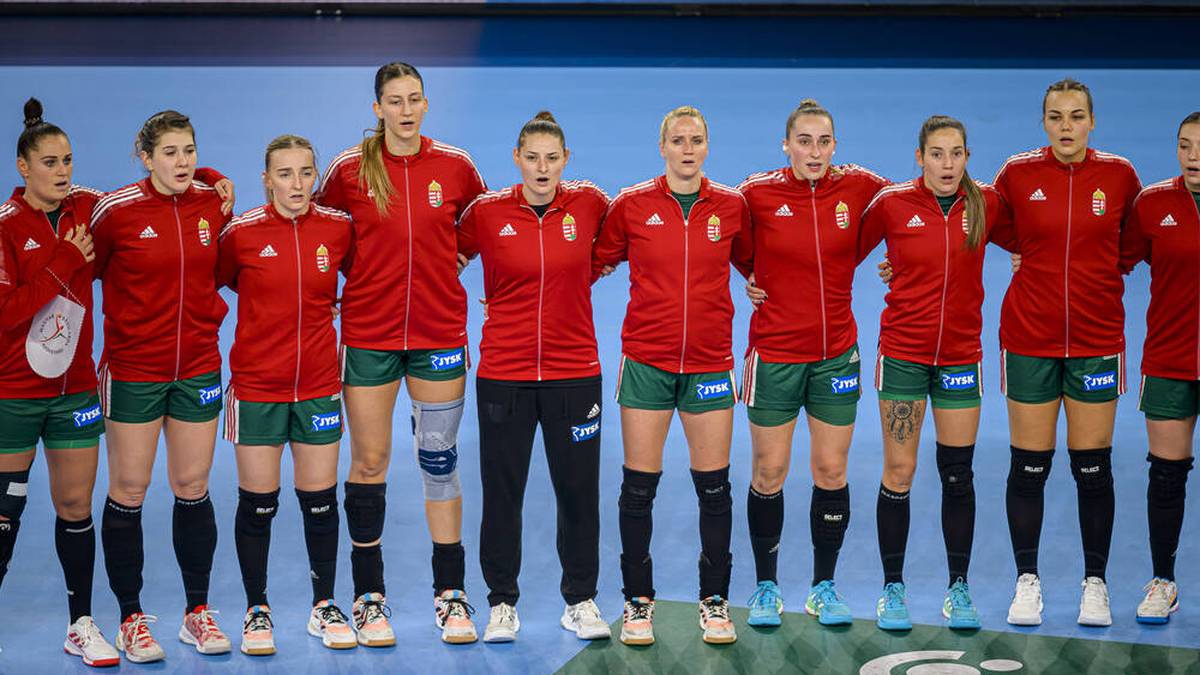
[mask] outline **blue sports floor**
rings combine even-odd
[[[841,67],[835,69],[486,66],[423,68],[430,107],[423,132],[470,151],[493,189],[519,181],[510,152],[520,125],[542,107],[555,112],[573,152],[566,177],[590,179],[610,192],[662,172],[656,146],[660,117],[676,104],[695,104],[708,116],[712,141],[706,174],[726,184],[785,163],[779,144],[786,115],[802,97],[816,97],[836,116],[837,161],[862,164],[896,181],[917,175],[913,152],[918,124],[931,113],[957,115],[970,129],[971,175],[989,181],[1006,156],[1044,143],[1039,121],[1042,90],[1067,74],[1090,84],[1096,97],[1098,127],[1092,145],[1131,158],[1145,184],[1178,174],[1173,144],[1177,122],[1199,105],[1200,73],[1194,70],[1003,68],[938,69]],[[559,627],[558,565],[553,546],[552,498],[544,460],[536,454],[526,499],[521,637],[512,645],[443,646],[432,624],[430,556],[403,395],[395,413],[396,437],[384,550],[397,647],[334,654],[304,633],[309,593],[299,513],[286,498],[274,526],[269,590],[280,652],[273,658],[201,657],[174,639],[183,604],[181,582],[170,544],[170,497],[161,460],[147,501],[144,607],[162,618],[155,628],[169,658],[144,670],[196,673],[348,673],[371,672],[548,672],[562,666],[584,645]],[[278,133],[299,133],[313,140],[323,165],[375,123],[370,113],[372,68],[277,65],[232,67],[0,66],[0,130],[15,145],[23,99],[33,94],[44,102],[47,118],[69,131],[75,154],[77,183],[110,190],[142,177],[131,155],[133,136],[147,116],[168,106],[186,112],[195,123],[201,163],[219,168],[237,182],[239,212],[261,204],[262,148]],[[1146,628],[1133,622],[1134,609],[1150,573],[1145,516],[1145,434],[1136,391],[1149,278],[1143,265],[1126,282],[1129,393],[1119,403],[1114,452],[1118,511],[1109,575],[1115,624],[1109,629],[1082,629],[1075,624],[1081,569],[1074,487],[1062,453],[1050,478],[1041,562],[1047,612],[1039,634],[1200,648],[1200,565],[1200,500],[1191,499],[1177,565],[1183,607],[1166,627]],[[86,668],[60,652],[66,616],[62,581],[54,550],[44,462],[36,461],[23,531],[0,597],[0,673],[82,673]],[[975,467],[979,509],[972,586],[986,629],[1002,630],[1015,575],[1002,503],[1008,460],[1007,421],[998,388],[997,317],[1009,276],[1007,255],[992,248],[986,268],[984,406]],[[873,516],[881,456],[876,395],[867,388],[861,401],[849,472],[853,516],[839,566],[838,584],[858,618],[871,618],[881,579]],[[693,601],[696,593],[697,517],[683,436],[676,425],[668,441],[665,473],[656,506],[654,556],[660,598]],[[945,581],[936,473],[927,452],[917,473],[907,571],[914,622],[937,624]],[[232,537],[236,481],[232,445],[220,440],[210,486],[220,525],[211,601],[230,635],[238,634],[244,603]],[[807,432],[797,429],[779,579],[790,609],[800,609],[809,579]],[[604,410],[600,606],[610,621],[620,614],[616,505],[622,455],[617,408],[607,397]],[[458,440],[465,491],[464,539],[468,557],[467,589],[486,623],[485,591],[476,560],[480,510],[473,382],[468,382],[468,411]],[[733,602],[743,604],[755,586],[743,505],[751,463],[745,411],[737,411],[731,474],[735,492]],[[608,397],[613,391],[628,284],[624,267],[594,287],[595,320]],[[854,288],[865,380],[869,384],[884,288],[873,275],[879,250],[861,268]],[[110,640],[116,634],[117,611],[97,555],[95,615]],[[471,299],[470,332],[473,345],[479,340],[481,271],[476,262],[461,277]],[[750,309],[735,278],[735,355],[745,348]],[[337,592],[344,608],[351,603],[347,542],[343,536]],[[236,299],[230,295],[231,314],[222,331],[223,351],[232,341]],[[551,50],[569,51],[571,46],[545,34],[529,36]],[[0,186],[18,184],[14,167],[0,166]],[[102,464],[95,497],[97,516],[107,482]],[[923,452],[934,447],[931,419],[923,436]],[[348,467],[348,440],[343,442],[342,477]]]

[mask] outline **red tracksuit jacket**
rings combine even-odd
[[[219,233],[230,217],[221,212],[221,200],[210,186],[197,180],[181,195],[165,195],[155,190],[148,178],[107,194],[96,206],[92,222],[96,256],[95,273],[102,281],[105,336],[101,365],[105,378],[134,382],[161,382],[188,378],[221,369],[217,332],[228,308],[217,292],[215,276]]]
[[[73,186],[62,203],[57,236],[44,212],[29,205],[23,197],[24,188],[17,188],[9,200],[0,205],[0,398],[46,398],[96,389],[96,380],[93,358],[92,287],[93,269],[76,247],[61,240],[77,225],[90,223],[92,210],[102,193],[79,186]],[[25,351],[25,341],[34,315],[53,298],[61,294],[81,304],[86,310],[74,358],[67,371],[60,378],[50,379],[41,377],[30,368]]]
[[[745,276],[753,270],[753,243],[749,230],[749,209],[743,196],[734,189],[703,178],[698,198],[685,221],[681,207],[668,188],[665,175],[624,189],[610,206],[593,252],[593,275],[597,275],[602,267],[629,260],[631,289],[622,332],[622,353],[630,359],[673,373],[697,373],[727,371],[732,368],[731,325],[734,311],[729,291],[729,265],[732,260]]]
[[[591,305],[591,251],[609,202],[602,190],[586,181],[563,181],[542,218],[525,202],[520,185],[479,196],[465,211],[458,230],[459,251],[470,258],[481,254],[484,270],[484,288],[488,306],[480,349],[479,377],[512,381],[557,380],[597,376],[600,369]]]
[[[1181,176],[1146,187],[1136,198],[1122,234],[1122,267],[1127,273],[1143,259],[1151,265],[1151,298],[1146,318],[1147,326],[1142,365],[1143,375],[1183,380],[1200,380],[1200,217],[1192,194]]]
[[[984,296],[982,272],[987,235],[974,251],[966,246],[965,191],[960,187],[958,198],[947,215],[943,214],[934,194],[918,179],[883,189],[875,198],[863,216],[858,257],[860,262],[882,239],[887,241],[887,257],[895,271],[880,322],[879,355],[928,365],[941,366],[975,363],[981,360],[981,307]],[[991,186],[980,184],[985,198],[987,227],[1001,229],[1007,224],[1009,217],[1002,199]]]
[[[1021,268],[1013,277],[1002,306],[1000,325],[1001,348],[1023,355],[1056,358],[1112,355],[1124,350],[1123,282],[1119,266],[1119,249],[1122,224],[1142,186],[1131,164],[1122,157],[1088,149],[1084,162],[1068,165],[1058,161],[1047,147],[1009,157],[998,173],[994,185],[1011,209],[1016,251],[1022,255]]]
[[[348,214],[314,204],[296,219],[283,217],[271,203],[249,211],[229,223],[220,236],[217,282],[238,292],[238,318],[234,344],[230,352],[231,384],[238,400],[264,402],[296,402],[336,394],[340,389],[336,334],[332,312],[337,300],[338,272],[352,249],[352,228]]]
[[[439,349],[466,345],[466,293],[457,277],[455,225],[466,206],[487,187],[468,154],[462,150],[422,136],[420,151],[414,156],[394,156],[383,149],[384,162],[394,190],[387,215],[380,214],[368,189],[360,184],[358,175],[362,152],[357,145],[333,159],[316,197],[321,204],[349,213],[353,219],[356,249],[343,291],[341,322],[343,343],[352,347],[382,350]]]
[[[766,361],[778,363],[807,363],[831,358],[846,352],[857,340],[857,328],[851,307],[851,289],[857,261],[856,250],[861,216],[876,193],[889,183],[886,179],[855,165],[831,166],[824,177],[814,182],[797,178],[790,167],[754,175],[738,186],[749,205],[751,213],[756,284],[768,292],[769,299],[751,315],[748,354],[755,351]]]

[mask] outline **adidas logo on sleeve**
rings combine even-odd
[[[1160,226],[1165,227],[1172,227],[1178,225],[1172,214],[1168,214],[1160,223]]]
[[[922,221],[918,215],[914,215],[908,222],[906,226],[909,228],[915,228],[924,227],[925,223]]]
[[[1041,188],[1037,188],[1029,197],[1029,201],[1046,201],[1047,198]]]
[[[269,244],[260,251],[259,256],[260,258],[275,257],[278,255],[276,250]]]
[[[499,232],[499,236],[503,237],[510,236],[516,236],[517,232],[515,228],[510,224],[506,224]]]
[[[664,223],[658,213],[653,213],[645,222],[646,225],[663,225]]]
[[[790,209],[788,204],[784,204],[777,209],[774,215],[780,217],[790,217],[794,215]]]
[[[40,245],[36,241],[30,238],[25,242],[23,250],[28,251],[34,250],[40,248]]]
[[[156,238],[159,236],[151,226],[147,226],[139,235],[139,239],[149,239]]]

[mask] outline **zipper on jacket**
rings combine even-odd
[[[1067,206],[1067,225],[1064,258],[1063,280],[1064,294],[1063,298],[1064,316],[1064,358],[1070,358],[1070,328],[1069,323],[1070,319],[1069,312],[1070,299],[1069,292],[1069,282],[1071,231],[1073,207],[1073,187],[1074,165],[1069,163],[1068,201]]]
[[[536,362],[537,380],[542,382],[543,324],[543,304],[545,280],[545,257],[543,223],[544,215],[550,213],[550,209],[540,216],[531,206],[527,205],[524,207],[528,209],[537,217],[538,223],[539,253],[539,261],[540,271],[538,291],[537,318]]]
[[[689,260],[689,217],[683,214],[682,204],[672,196],[672,200],[678,208],[684,224],[683,306],[683,325],[679,366],[679,373],[683,375],[684,369],[687,340],[688,308],[688,282]],[[698,197],[691,207],[692,211],[702,199]]]
[[[1197,330],[1196,365],[1196,379],[1200,379],[1200,301],[1197,304]],[[1200,204],[1197,204],[1194,198],[1191,198],[1190,191],[1184,184],[1185,192],[1190,199],[1199,219],[1200,217]],[[1197,230],[1197,239],[1200,240],[1200,227]],[[1200,265],[1197,269],[1198,276],[1200,276]]]
[[[301,331],[302,323],[301,319],[303,310],[302,303],[302,262],[299,241],[297,221],[295,217],[291,218],[296,257],[296,285],[297,289],[296,304],[297,313],[296,320],[296,361],[293,394],[294,402],[299,402],[298,393],[301,370]]]
[[[948,279],[950,271],[949,236],[949,215],[962,198],[956,198],[949,211],[943,214],[944,224],[943,232],[944,236],[944,267],[941,297],[939,308],[939,324],[934,356],[934,366],[939,366],[940,352],[944,328],[946,297],[948,286]],[[935,204],[941,212],[941,203],[937,203],[935,195]],[[963,219],[967,216],[964,210]]]
[[[405,156],[404,161],[405,193],[405,202],[407,221],[408,238],[407,247],[407,278],[403,334],[404,350],[408,351],[408,331],[412,292],[412,281],[413,251],[414,245],[413,236],[411,202],[412,198],[409,177],[409,159]]]
[[[56,240],[56,246],[65,244],[58,235],[53,225],[50,221],[47,213],[38,209],[44,217],[51,234]],[[71,367],[69,366],[62,376],[60,395],[66,395],[67,385],[67,378]],[[70,278],[68,277],[67,281],[69,293]],[[85,320],[91,320],[89,316],[88,318],[85,311]],[[74,361],[74,355],[72,358],[72,366]],[[60,209],[63,207],[60,203]]]
[[[179,249],[179,299],[177,317],[176,344],[176,360],[173,380],[178,380],[180,372],[182,340],[181,336],[184,307],[185,275],[185,254],[181,222],[178,210],[178,196],[174,195],[172,199],[173,212],[176,223],[177,238]]]
[[[816,184],[810,180],[811,196],[811,207],[813,219],[813,230],[816,247],[817,272],[820,296],[819,300],[822,340],[822,361],[828,358],[827,346],[828,342],[826,308],[826,298],[824,284],[821,240],[819,230],[816,203]]]

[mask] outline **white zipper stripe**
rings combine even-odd
[[[1067,211],[1067,225],[1064,252],[1063,284],[1064,290],[1063,302],[1064,308],[1064,358],[1070,358],[1070,311],[1069,280],[1071,233],[1073,206],[1073,185],[1074,165],[1069,165],[1069,173]]]
[[[293,394],[294,402],[299,402],[298,389],[301,372],[301,341],[303,304],[302,299],[302,261],[299,240],[298,225],[294,217],[292,221],[296,260],[296,288],[297,292],[296,303],[296,361]]]
[[[404,350],[408,352],[408,330],[411,302],[413,254],[413,234],[411,204],[412,196],[409,177],[409,161],[407,156],[404,160],[405,192],[405,202],[408,232],[407,251],[408,256],[407,265],[407,276],[403,334]]]
[[[180,259],[179,266],[180,273],[179,278],[179,304],[177,314],[176,345],[176,362],[173,380],[178,380],[180,372],[182,343],[181,335],[185,296],[185,256],[182,227],[178,211],[178,197],[172,197],[173,213],[175,218]]]
[[[811,192],[810,197],[811,210],[813,218],[812,224],[816,247],[817,272],[819,287],[819,304],[820,310],[822,345],[821,360],[826,360],[828,356],[828,337],[826,307],[826,300],[823,273],[822,251],[816,204],[816,185],[810,181]]]

